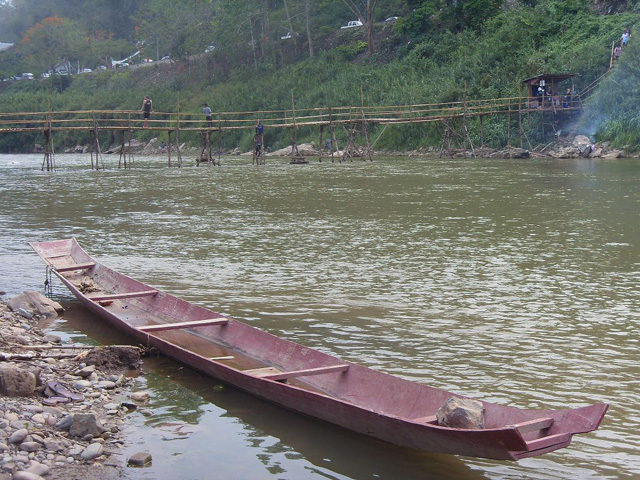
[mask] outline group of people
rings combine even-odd
[[[263,153],[264,133],[264,126],[260,120],[255,128],[254,143],[255,155],[259,157]],[[148,121],[153,110],[153,103],[148,95],[144,97],[140,111],[143,113],[144,125],[143,123],[144,128],[148,128]],[[213,127],[212,116],[212,111],[208,104],[204,102],[203,107],[203,113],[208,127]]]
[[[539,106],[542,107],[544,101],[546,105],[560,106],[562,102],[562,108],[567,108],[571,106],[572,92],[570,87],[566,88],[564,95],[560,96],[554,93],[551,87],[539,85],[533,87],[533,95],[537,98]]]
[[[631,29],[627,28],[623,33],[620,40],[614,48],[613,54],[615,61],[619,58],[622,53],[624,47],[628,46],[629,41],[631,33]]]

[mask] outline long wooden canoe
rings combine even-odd
[[[454,393],[409,381],[343,360],[273,335],[239,321],[192,304],[108,268],[92,258],[72,239],[30,243],[47,265],[86,307],[142,343],[156,348],[163,353],[202,372],[257,396],[290,409],[393,444],[425,451],[498,459],[516,460],[539,455],[568,446],[574,434],[590,432],[598,428],[607,409],[608,404],[598,404],[574,409],[552,410],[526,410],[484,402],[484,429],[450,428],[439,424],[435,413],[451,397],[466,398]]]

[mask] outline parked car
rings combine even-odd
[[[400,18],[396,16],[392,16],[385,19],[385,22],[394,22]]]
[[[49,78],[51,74],[49,73],[51,72],[44,72],[41,74],[41,78]]]
[[[79,72],[82,73],[91,73],[92,71],[92,69],[88,68],[84,68]]]
[[[166,55],[162,57],[161,60],[170,60],[170,56],[168,55]]]
[[[353,21],[349,21],[347,25],[346,26],[342,26],[341,29],[345,29],[359,27],[363,25],[363,24],[361,21],[357,20]]]
[[[32,73],[22,73],[22,79],[33,80],[34,78],[34,74]]]
[[[296,37],[300,35],[296,32],[287,32],[286,34],[280,37],[282,41],[283,40],[290,39],[294,36]]]
[[[209,45],[207,48],[206,46],[205,53],[209,53],[215,50],[216,48],[217,47],[213,45]]]

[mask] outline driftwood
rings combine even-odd
[[[43,355],[37,354],[16,354],[12,353],[0,352],[0,361],[28,361],[44,357]],[[76,353],[70,354],[56,354],[46,355],[47,358],[61,359],[64,358],[72,358],[76,356]]]
[[[34,351],[34,353],[22,353],[0,352],[0,361],[27,361],[42,358],[50,358],[57,359],[74,358],[79,357],[78,352],[73,350],[81,350],[84,355],[88,352],[97,348],[123,348],[137,350],[141,356],[149,353],[150,349],[142,347],[127,345],[115,345],[107,347],[80,345],[27,345],[11,344],[7,346],[12,350],[19,350]],[[72,350],[72,352],[66,353],[45,353],[52,350]]]

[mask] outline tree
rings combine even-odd
[[[362,22],[366,29],[368,50],[369,54],[374,53],[373,26],[374,28],[374,15],[378,0],[366,0],[366,3],[361,2],[357,2],[353,0],[341,0],[357,18]]]
[[[22,39],[20,47],[23,54],[25,64],[31,66],[36,70],[41,72],[54,69],[61,61],[68,65],[70,59],[77,59],[85,44],[86,37],[79,30],[73,21],[62,17],[54,16],[43,19],[28,30]]]
[[[191,0],[187,2],[176,2],[172,0],[151,0],[146,2],[137,15],[138,25],[136,29],[136,37],[148,45],[155,43],[159,55],[169,54],[176,59],[185,58],[192,54],[204,52],[206,46],[212,44],[213,34],[213,24],[212,19],[214,11],[210,3]]]

